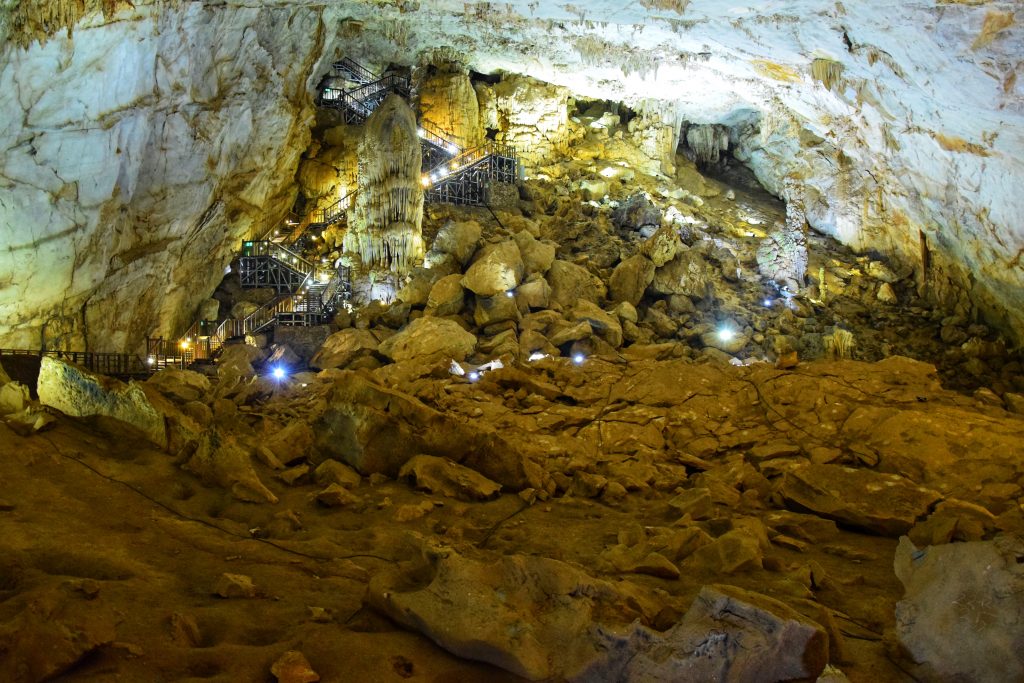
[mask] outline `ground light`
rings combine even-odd
[[[735,333],[732,329],[725,327],[718,329],[717,336],[721,341],[726,342],[732,340],[735,335]]]
[[[476,371],[471,371],[473,372],[468,373],[468,379],[472,382],[478,381],[480,377],[480,373]]]
[[[272,375],[276,380],[280,380],[284,378],[286,373],[284,369],[280,367],[275,367],[272,371]]]
[[[585,360],[585,356],[581,353],[577,353],[572,356],[572,362],[577,365],[582,365]]]

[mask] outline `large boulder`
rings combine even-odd
[[[579,569],[553,559],[509,554],[487,562],[459,556],[451,549],[435,547],[426,550],[427,566],[417,570],[415,577],[383,572],[372,578],[368,592],[370,604],[399,623],[420,632],[457,656],[487,662],[530,680],[603,681],[758,681],[815,680],[827,664],[829,640],[822,627],[772,598],[729,586],[704,587],[682,620],[663,634],[641,626],[638,617],[659,606],[652,596],[624,582],[613,584],[590,576]]]
[[[532,460],[536,446],[525,442],[509,443],[503,434],[485,421],[464,422],[430,407],[408,394],[381,386],[354,372],[344,371],[338,375],[334,385],[312,421],[317,438],[316,453],[320,456],[345,462],[364,474],[380,473],[396,478],[403,465],[414,456],[423,454],[443,457],[475,470],[490,479],[515,491],[528,487],[541,488],[547,477]]]
[[[667,296],[677,294],[698,298],[702,298],[708,295],[716,280],[715,270],[701,251],[695,248],[681,248],[673,259],[657,269],[650,287],[654,293]]]
[[[679,236],[677,229],[673,226],[664,226],[659,229],[641,245],[641,252],[650,259],[656,267],[660,267],[672,260],[683,247],[683,243]]]
[[[147,386],[154,388],[166,397],[181,403],[207,399],[211,391],[211,385],[209,379],[204,375],[192,371],[174,368],[170,368],[156,373],[146,381]]]
[[[778,492],[787,505],[798,511],[809,511],[824,518],[881,535],[895,537],[906,533],[920,520],[927,516],[934,504],[941,500],[941,494],[917,485],[902,476],[828,464],[809,464],[786,471],[778,487]]]
[[[29,405],[30,397],[30,393],[28,387],[18,382],[10,381],[0,386],[0,416],[4,415],[8,415],[21,412]]]
[[[452,274],[439,279],[432,287],[426,301],[428,311],[430,315],[441,317],[456,315],[461,311],[465,301],[465,292],[461,282],[462,276],[458,274]]]
[[[781,602],[763,595],[731,586],[704,586],[680,622],[664,633],[657,633],[635,623],[623,638],[608,633],[607,656],[574,679],[582,681],[713,681],[724,682],[815,680],[829,661],[829,639],[824,629]]]
[[[655,271],[655,264],[649,259],[642,255],[636,255],[624,260],[616,266],[611,275],[609,282],[610,298],[617,302],[627,302],[635,306],[639,303],[649,285],[653,282]]]
[[[582,267],[563,260],[555,260],[547,273],[546,278],[551,287],[551,301],[558,304],[568,310],[580,300],[595,302],[605,297],[606,289],[601,280]]]
[[[475,336],[465,330],[457,323],[451,320],[432,317],[423,317],[414,320],[403,329],[380,344],[378,348],[379,353],[396,362],[435,355],[441,355],[462,361],[473,352],[477,341]]]
[[[476,221],[464,221],[458,222],[452,221],[447,223],[438,231],[432,246],[432,251],[446,253],[452,255],[460,264],[465,265],[473,255],[477,248],[482,234],[481,226]]]
[[[465,273],[462,282],[463,286],[479,296],[488,297],[498,295],[514,289],[522,280],[525,274],[525,266],[516,241],[509,240],[493,245],[489,245],[481,250],[482,252]]]
[[[948,681],[1000,682],[1024,680],[1024,543],[1019,538],[1001,536],[992,541],[947,544],[918,548],[906,537],[901,539],[896,551],[894,569],[905,590],[905,595],[896,607],[896,635],[905,653],[915,665],[914,679],[931,682]]]
[[[376,337],[368,330],[353,328],[348,328],[330,335],[310,362],[311,366],[324,370],[334,368],[345,368],[356,360],[372,354],[376,351],[379,345]]]
[[[529,231],[524,229],[512,237],[518,246],[526,269],[526,274],[544,274],[549,270],[555,258],[556,246],[553,242],[537,240]]]
[[[141,386],[133,382],[126,384],[111,378],[94,374],[82,368],[65,363],[55,358],[44,356],[41,360],[37,391],[41,403],[74,417],[106,416],[131,425],[160,447],[165,447],[167,443],[166,429],[163,415],[155,409]]]

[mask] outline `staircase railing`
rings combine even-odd
[[[419,125],[418,132],[420,138],[440,148],[454,156],[462,152],[463,148],[448,137],[445,132],[425,121],[421,121]]]
[[[74,364],[81,366],[92,372],[108,375],[128,377],[148,375],[153,371],[138,355],[126,353],[49,350],[0,349],[0,357],[7,356],[53,357]]]
[[[347,79],[359,83],[367,83],[377,79],[377,76],[361,65],[353,60],[347,57],[335,62],[331,64],[335,74],[345,78],[346,74],[352,78]]]
[[[337,222],[344,218],[347,210],[351,207],[357,191],[353,190],[326,208],[317,209],[313,214],[309,225],[323,226],[327,226]]]
[[[276,259],[296,271],[308,276],[316,273],[318,266],[300,255],[275,242],[265,240],[247,241],[243,243],[242,257],[266,256]]]

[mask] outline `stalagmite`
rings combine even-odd
[[[358,151],[359,162],[358,191],[349,232],[343,241],[346,252],[357,252],[365,268],[406,272],[424,257],[421,225],[423,213],[423,189],[420,182],[421,152],[414,112],[402,98],[391,94],[368,120]]]

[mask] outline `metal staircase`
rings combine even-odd
[[[518,159],[514,147],[488,142],[478,147],[465,151],[421,176],[427,203],[446,203],[462,205],[485,205],[489,200],[490,182],[515,183],[518,179]]]

